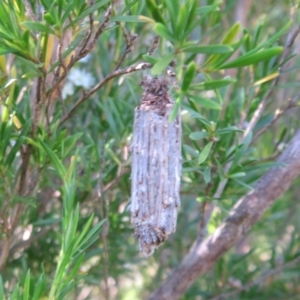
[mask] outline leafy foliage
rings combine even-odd
[[[238,199],[253,188],[254,184],[266,170],[277,165],[274,161],[297,128],[298,99],[293,87],[297,85],[297,61],[291,51],[294,39],[286,49],[284,40],[292,28],[286,3],[254,4],[249,12],[248,29],[233,20],[239,1],[156,0],[139,1],[79,0],[44,0],[40,1],[2,0],[0,4],[0,175],[0,219],[1,223],[0,258],[0,299],[94,299],[93,294],[103,299],[142,299],[159,285],[173,267],[177,266],[203,226],[203,217],[210,206],[215,208],[206,227],[209,233],[213,232]],[[134,108],[138,105],[141,94],[139,82],[145,75],[164,76],[170,72],[176,75],[170,78],[172,95],[176,104],[171,119],[181,112],[183,127],[183,144],[182,204],[176,232],[148,261],[140,257],[132,232],[127,204],[130,197],[130,145]],[[298,207],[293,200],[298,190],[295,185],[267,214],[245,240],[218,261],[213,270],[197,281],[181,299],[207,299],[232,290],[236,291],[230,299],[283,299],[297,294],[299,274],[295,265],[284,269],[278,275],[243,289],[266,271],[298,258],[299,235]],[[266,12],[265,23],[257,20]],[[283,17],[278,11],[288,12]]]

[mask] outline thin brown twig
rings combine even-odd
[[[219,295],[211,299],[212,300],[231,299],[229,298],[243,291],[246,291],[250,289],[250,288],[254,286],[263,284],[268,278],[277,274],[283,271],[284,269],[295,266],[296,264],[300,262],[300,257],[298,257],[293,260],[285,264],[283,264],[273,269],[269,270],[265,272],[256,279],[249,283],[243,286],[240,286],[238,290],[237,290]]]
[[[78,100],[67,114],[60,120],[59,125],[60,126],[65,122],[74,114],[75,110],[93,94],[98,90],[110,80],[120,75],[131,73],[140,70],[144,70],[152,67],[152,64],[148,63],[139,63],[139,64],[128,67],[124,69],[120,69],[113,72],[106,77]]]
[[[274,117],[273,120],[259,131],[256,133],[251,142],[251,144],[255,142],[261,135],[278,121],[280,117],[284,115],[288,110],[295,107],[296,106],[296,102],[298,101],[300,97],[300,93],[299,93],[292,99],[290,99],[289,98],[288,103],[285,108],[281,109]]]
[[[152,55],[156,49],[158,45],[160,37],[159,39],[159,36],[156,36],[153,41],[153,43],[149,50],[148,49],[147,55]]]
[[[34,21],[38,21],[37,18],[33,12],[33,11],[29,2],[27,1],[29,0],[23,0],[23,2],[26,12],[26,16],[30,18]]]
[[[112,2],[112,3],[108,8],[105,14],[105,19],[95,34],[93,40],[89,45],[85,47],[85,49],[80,52],[78,52],[75,56],[72,56],[70,61],[67,67],[66,67],[68,72],[74,65],[74,64],[82,58],[86,56],[89,52],[91,52],[94,47],[96,43],[96,42],[107,26],[110,19],[112,13],[113,1]],[[48,90],[46,94],[47,98],[50,98],[54,92],[60,84],[66,77],[68,73],[64,73],[59,76],[55,76],[55,78],[53,86]],[[54,63],[54,64],[59,63],[59,60]]]
[[[59,60],[60,64],[60,65],[63,69],[66,75],[68,70],[63,60],[62,53],[62,41],[60,40],[58,44],[57,51],[57,59]]]
[[[106,28],[108,24],[112,14],[114,2],[113,0],[108,8],[104,16],[104,20],[96,32],[93,39],[85,50],[81,51],[78,56],[81,58],[83,57],[91,51],[94,47],[96,43],[96,42],[100,36]]]
[[[94,21],[93,18],[93,14],[92,12],[89,16],[89,29],[86,37],[80,50],[79,49],[79,53],[82,53],[85,49],[92,35],[93,29],[93,25]],[[94,1],[91,1],[90,5],[92,6],[94,3]]]
[[[125,27],[120,24],[121,28],[123,32],[123,34],[125,38],[126,43],[126,47],[115,69],[115,71],[118,70],[123,63],[128,53],[130,53],[132,50],[133,43],[136,38],[137,38],[137,34],[129,34],[126,29]]]

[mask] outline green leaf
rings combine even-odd
[[[195,62],[191,62],[188,66],[186,71],[184,75],[184,79],[183,80],[181,89],[183,92],[187,91],[190,85],[194,78],[196,71],[196,66]]]
[[[234,41],[238,35],[239,32],[241,27],[241,24],[238,22],[233,25],[225,35],[221,42],[221,44],[226,45],[232,45]],[[205,63],[205,65],[207,65],[217,60],[220,56],[221,55],[211,55]]]
[[[152,56],[150,56],[146,54],[141,57],[145,60],[145,61],[154,65],[156,63],[157,63],[158,60]]]
[[[230,53],[225,54],[213,55],[209,57],[208,61],[206,61],[202,67],[204,67],[208,69],[209,70],[214,70],[218,69],[218,67],[227,61],[239,48],[244,42],[246,38],[244,35],[243,37],[231,45],[231,46],[234,50]],[[214,59],[209,59],[212,58]]]
[[[164,24],[166,23],[164,18],[160,12],[160,10],[157,6],[154,0],[146,0],[146,4],[148,9],[151,13],[155,21],[160,23]]]
[[[144,20],[140,19],[138,15],[131,15],[127,16],[115,16],[111,18],[111,21],[114,22],[135,22],[133,23],[141,22],[145,22]]]
[[[178,39],[180,39],[183,33],[183,28],[185,28],[187,19],[187,6],[188,5],[184,4],[182,5],[181,5],[180,9],[177,15],[177,19],[175,31],[175,34]]]
[[[43,15],[45,21],[51,25],[55,25],[55,20],[51,14],[49,13],[45,13],[44,16]]]
[[[83,229],[81,231],[80,235],[76,237],[76,243],[74,245],[74,249],[76,249],[78,245],[86,235],[92,223],[94,218],[94,214],[93,213],[85,224]]]
[[[188,95],[189,99],[190,99],[199,104],[203,107],[216,110],[221,110],[222,108],[220,104],[212,100],[201,97],[200,96]]]
[[[20,149],[24,141],[24,138],[28,132],[31,124],[30,125],[30,121],[28,121],[23,127],[16,141],[16,142],[10,151],[6,158],[5,163],[7,170],[9,169],[17,153]]]
[[[154,75],[158,75],[162,73],[171,62],[174,59],[175,55],[176,54],[172,53],[165,56],[158,60],[156,64],[155,64],[151,70],[151,73]]]
[[[225,35],[221,42],[221,44],[229,45],[233,43],[237,37],[241,28],[241,26],[240,22],[238,22],[234,24]]]
[[[30,284],[30,271],[29,269],[26,275],[24,287],[23,298],[23,300],[29,300]]]
[[[238,179],[234,178],[233,180],[239,184],[240,185],[246,188],[246,189],[253,190],[255,189],[253,187]]]
[[[177,116],[180,108],[181,101],[180,97],[178,97],[175,102],[175,104],[172,110],[169,118],[169,122],[173,122]]]
[[[207,166],[204,171],[203,176],[204,174],[204,180],[206,184],[210,183],[211,181],[211,168],[208,166]]]
[[[187,5],[189,8],[188,16],[186,22],[186,27],[184,31],[186,32],[184,33],[188,33],[192,24],[192,23],[195,19],[197,11],[198,1],[199,0],[190,0],[187,4]],[[190,3],[191,2],[193,3]],[[186,37],[186,34],[185,35]]]
[[[80,248],[84,247],[89,241],[91,239],[96,235],[97,235],[104,222],[107,220],[105,219],[103,220],[102,220],[95,225],[88,233],[84,238],[82,241],[78,246]]]
[[[232,52],[234,49],[232,47],[225,45],[215,44],[217,45],[209,45],[205,46],[201,45],[191,45],[185,46],[182,48],[180,49],[184,52],[194,53],[213,54],[222,54]]]
[[[200,140],[206,138],[210,137],[209,136],[209,134],[208,133],[204,131],[199,131],[201,132],[193,132],[188,136],[193,140]]]
[[[154,26],[154,32],[158,35],[166,39],[174,44],[176,41],[176,39],[170,31],[164,24],[160,23],[156,23]]]
[[[55,34],[55,32],[48,26],[38,22],[30,21],[26,21],[21,23],[23,26],[31,30],[35,30],[40,32],[52,34]]]
[[[237,59],[230,62],[226,64],[221,65],[218,69],[224,69],[231,68],[242,67],[255,64],[265,60],[267,60],[273,57],[274,56],[278,55],[283,51],[283,47],[273,47],[273,48],[262,50],[256,53],[250,55],[246,54],[242,56]]]
[[[206,160],[208,157],[210,152],[213,145],[213,142],[212,141],[210,142],[204,147],[199,156],[198,163],[199,165],[206,161]]]
[[[196,13],[199,14],[205,14],[212,11],[218,11],[220,10],[219,7],[216,6],[216,4],[218,5],[222,3],[221,1],[216,1],[218,2],[213,5],[205,6],[201,6],[197,8]]]
[[[237,172],[239,173],[230,174],[229,173],[228,178],[236,178],[243,177],[247,174],[244,172]]]
[[[196,158],[197,157],[199,156],[199,153],[188,145],[183,145],[184,150],[192,156]]]
[[[239,129],[235,126],[231,126],[221,129],[216,130],[216,133],[220,134],[220,135],[229,133],[234,132],[244,132],[244,131]]]
[[[261,49],[268,47],[273,44],[276,40],[288,30],[293,22],[291,19],[281,30],[280,30],[276,33],[270,38],[266,41],[260,44],[249,53],[252,53],[250,54],[255,53]]]
[[[0,276],[0,299],[4,299],[5,300],[5,296],[4,287],[2,276]]]
[[[97,3],[85,10],[80,14],[71,22],[64,28],[66,29],[76,24],[81,20],[90,14],[94,13],[97,10],[109,2],[111,1],[109,0],[103,0]]]
[[[70,13],[73,8],[73,2],[71,2],[68,4],[69,5],[65,7],[64,13],[61,19],[61,24],[64,24],[67,19],[70,15]]]
[[[63,179],[66,174],[66,171],[61,161],[58,157],[49,147],[49,146],[40,139],[38,138],[39,143],[41,144],[44,150],[48,155],[53,165],[58,173],[61,177]]]
[[[167,7],[170,17],[172,28],[174,33],[175,31],[176,33],[176,23],[178,16],[179,12],[179,8],[180,2],[179,0],[165,0],[165,3]]]
[[[202,82],[197,84],[191,85],[190,88],[193,89],[202,91],[205,90],[211,90],[227,86],[231,84],[236,82],[235,80],[229,79],[221,79],[223,80],[218,80]]]

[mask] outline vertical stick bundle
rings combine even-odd
[[[180,197],[179,193],[180,185],[181,163],[181,126],[180,113],[173,122],[169,122],[169,117],[174,105],[174,103],[170,96],[168,82],[167,78],[153,78],[149,77],[144,79],[142,83],[144,91],[141,104],[135,109],[133,134],[132,155],[132,174],[131,221],[135,227],[135,236],[138,238],[140,251],[146,256],[151,255],[156,248],[167,239],[168,235],[176,230],[177,212],[177,208],[180,204]]]

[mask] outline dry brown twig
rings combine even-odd
[[[287,105],[277,113],[275,115],[272,121],[255,134],[251,142],[251,144],[255,142],[260,136],[277,122],[289,109],[296,107],[297,103],[297,102],[300,98],[300,93],[298,93],[293,99],[289,99]]]
[[[115,69],[115,71],[118,70],[123,63],[128,53],[129,53],[132,51],[133,45],[134,40],[137,38],[137,34],[129,34],[126,29],[126,28],[119,24],[123,32],[123,34],[125,38],[126,43],[126,47]]]

